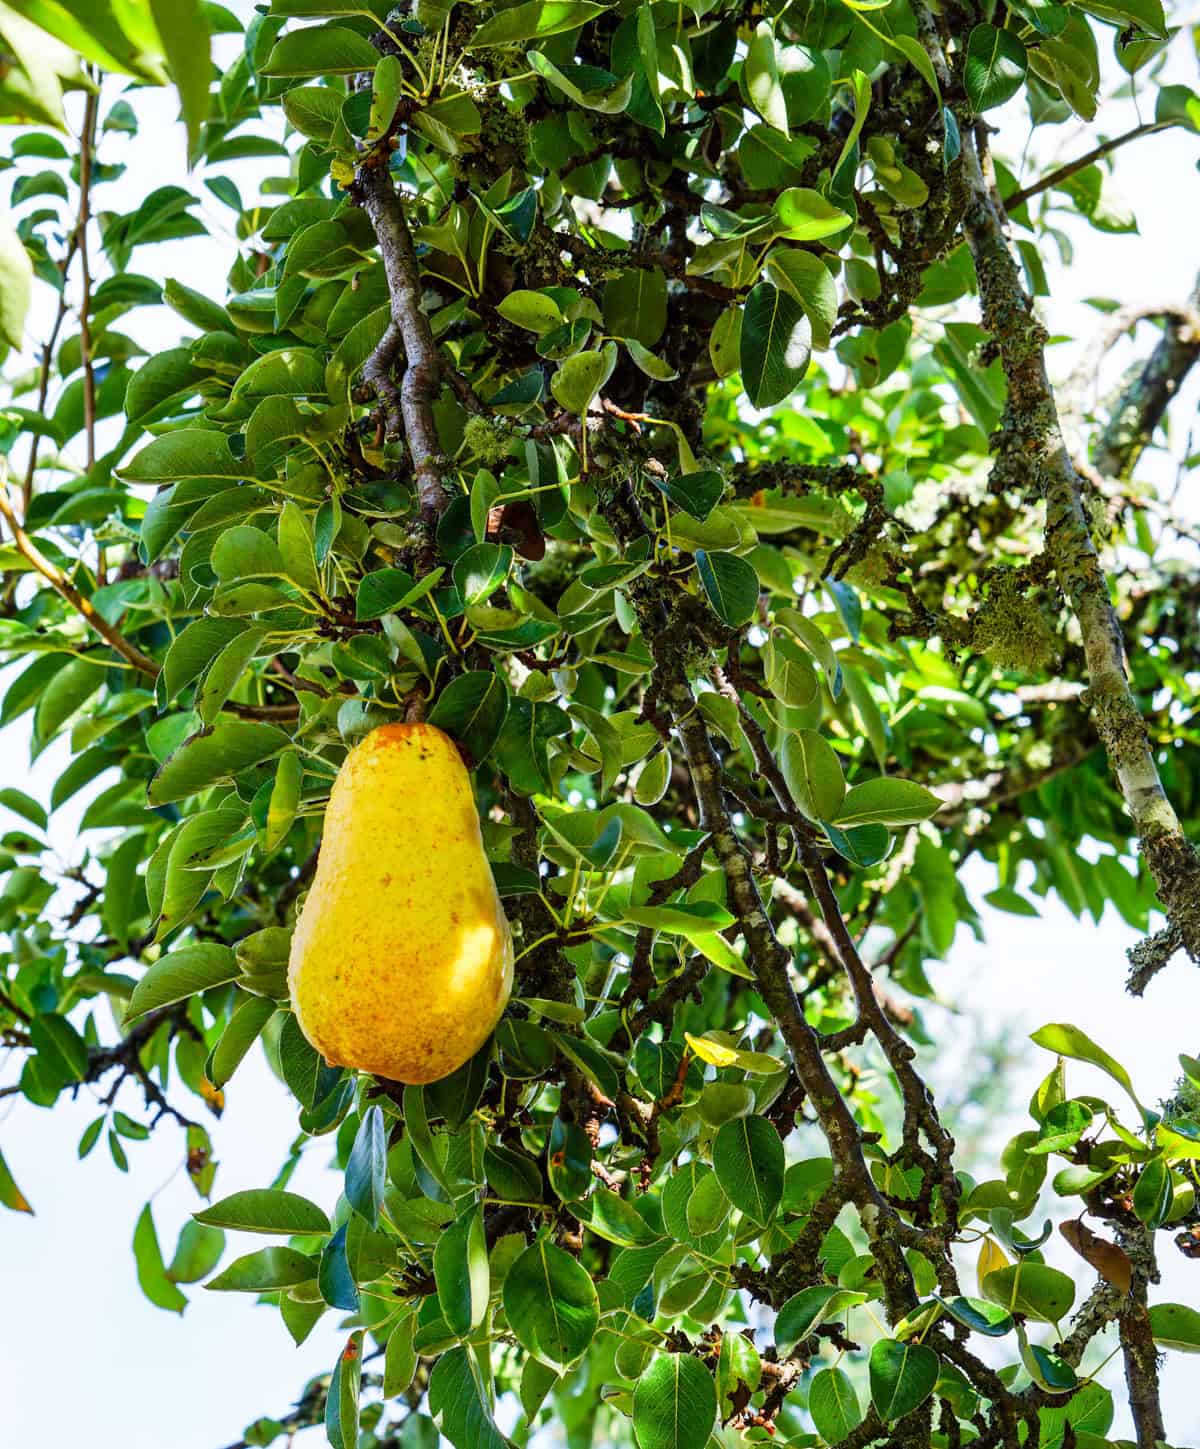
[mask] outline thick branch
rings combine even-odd
[[[1003,214],[993,196],[984,130],[963,128],[962,164],[967,200],[963,224],[979,283],[984,324],[997,343],[1009,393],[1001,445],[1026,482],[1030,498],[1046,500],[1046,549],[1081,631],[1089,677],[1088,701],[1166,913],[1179,928],[1190,956],[1200,962],[1200,863],[1161,784],[1147,729],[1127,679],[1123,640],[1082,499],[1080,482],[1067,451],[1045,365],[1046,332],[1033,313],[1005,235]],[[949,81],[950,77],[934,20],[923,5],[917,5],[918,26],[936,70]]]
[[[1170,318],[1161,338],[1138,375],[1126,386],[1112,409],[1110,419],[1096,440],[1093,461],[1098,473],[1107,478],[1124,479],[1129,477],[1184,379],[1200,357],[1200,325],[1196,322],[1200,308],[1200,279],[1198,275],[1185,309],[1162,312]]]
[[[383,402],[389,437],[398,436],[401,424],[409,448],[422,513],[428,521],[442,514],[448,501],[443,481],[443,459],[432,409],[440,388],[441,370],[437,344],[423,306],[419,266],[403,207],[386,165],[386,152],[383,164],[364,165],[357,174],[357,190],[378,239],[390,294],[391,322],[383,339],[363,367],[363,376]],[[402,383],[398,389],[390,373],[402,350],[405,364]]]

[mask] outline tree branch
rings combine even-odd
[[[104,619],[61,570],[38,549],[19,523],[8,499],[5,484],[0,479],[0,514],[7,522],[18,550],[29,563],[86,621],[111,647],[136,669],[151,678],[157,678],[160,666],[129,641]]]
[[[1162,314],[1170,317],[1164,333],[1138,375],[1124,388],[1094,446],[1093,463],[1099,473],[1106,478],[1125,479],[1129,477],[1184,379],[1200,357],[1200,278],[1199,274],[1185,307],[1177,310],[1163,309]]]
[[[701,826],[709,835],[727,884],[728,902],[738,920],[757,988],[788,1048],[797,1077],[820,1122],[834,1164],[835,1184],[843,1202],[854,1201],[878,1264],[888,1315],[894,1323],[917,1302],[912,1275],[903,1253],[904,1244],[923,1235],[906,1225],[878,1188],[865,1161],[861,1130],[826,1066],[818,1036],[805,1017],[789,978],[790,952],[778,941],[753,875],[750,859],[736,832],[724,799],[722,769],[677,648],[682,626],[668,614],[656,584],[644,576],[630,584],[630,595],[652,658],[657,698],[678,731],[697,803]],[[608,513],[618,536],[628,541],[644,528],[636,502],[627,488],[613,499]]]
[[[376,232],[390,294],[391,320],[383,339],[364,365],[363,376],[383,401],[388,437],[398,437],[402,426],[412,461],[421,511],[427,522],[437,519],[449,502],[443,482],[444,463],[432,409],[440,388],[441,370],[437,344],[423,306],[419,266],[402,204],[387,168],[388,151],[360,167],[356,177],[356,193]],[[405,365],[402,383],[398,389],[390,374],[402,351]]]
[[[0,514],[8,524],[18,551],[67,603],[73,607],[107,644],[134,668],[151,679],[157,679],[161,665],[140,650],[101,615],[60,568],[44,555],[18,522],[3,485],[0,480]],[[221,705],[222,710],[242,718],[260,721],[291,721],[299,717],[299,704],[257,705],[228,700]]]
[[[1003,206],[1008,213],[1033,197],[1060,184],[1103,157],[1132,141],[1178,124],[1173,120],[1158,122],[1144,123],[1119,136],[1102,143],[1089,152],[1062,166],[1031,184],[1018,190],[1003,198]]]
[[[1200,963],[1200,861],[1162,786],[1145,723],[1127,679],[1123,639],[1083,503],[1080,482],[1065,443],[1045,363],[1046,331],[1033,313],[1005,234],[1003,213],[994,196],[984,128],[962,128],[962,180],[967,196],[963,225],[979,283],[984,325],[997,344],[1007,384],[1007,401],[1000,446],[1015,476],[1023,480],[1031,498],[1046,500],[1045,548],[1080,628],[1089,676],[1088,702],[1166,914],[1178,926],[1190,957]],[[923,3],[915,6],[920,37],[943,84],[952,81],[935,21]]]

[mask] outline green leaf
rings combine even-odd
[[[513,563],[514,551],[510,546],[485,542],[475,544],[465,550],[454,563],[452,572],[455,585],[464,604],[471,605],[484,602],[505,583]]]
[[[808,1409],[816,1429],[829,1444],[836,1444],[850,1434],[862,1422],[862,1411],[853,1382],[842,1369],[826,1368],[815,1374],[809,1389]]]
[[[665,331],[667,320],[667,289],[664,274],[658,268],[633,268],[619,274],[605,285],[603,297],[603,310],[606,329],[615,336],[635,340],[646,348],[653,348]]]
[[[456,1335],[464,1337],[481,1323],[487,1308],[490,1283],[487,1248],[482,1219],[478,1210],[473,1209],[439,1237],[434,1253],[434,1270],[439,1304],[447,1324]]]
[[[1145,1116],[1145,1110],[1136,1096],[1130,1076],[1124,1067],[1079,1029],[1069,1024],[1057,1023],[1047,1025],[1031,1034],[1031,1041],[1059,1055],[1089,1063],[1099,1068],[1123,1087],[1141,1114]]]
[[[438,1427],[457,1449],[511,1449],[509,1442],[497,1431],[473,1355],[466,1349],[457,1347],[441,1354],[430,1376],[428,1395],[429,1411]]]
[[[749,1116],[727,1121],[717,1131],[712,1148],[712,1164],[725,1195],[743,1214],[761,1227],[771,1221],[782,1198],[785,1167],[784,1149],[779,1134],[765,1117]]]
[[[551,392],[560,405],[569,412],[579,415],[585,414],[596,395],[611,375],[615,366],[617,353],[616,344],[608,343],[599,351],[586,351],[564,359],[559,365],[551,381]]]
[[[338,1083],[340,1071],[327,1065],[306,1039],[294,1014],[288,1013],[284,1018],[279,1040],[279,1061],[281,1072],[288,1087],[303,1106],[309,1109],[326,1098]]]
[[[147,1299],[156,1306],[171,1312],[183,1313],[188,1299],[167,1276],[149,1202],[138,1217],[132,1243],[139,1285]]]
[[[1071,1391],[1078,1382],[1073,1368],[1060,1357],[1047,1349],[1029,1342],[1023,1323],[1019,1321],[1015,1325],[1022,1364],[1038,1386],[1052,1394],[1063,1394]]]
[[[696,551],[696,565],[703,588],[714,611],[723,622],[733,628],[740,627],[750,621],[756,613],[759,594],[758,578],[752,566],[743,558],[728,552],[710,552],[702,549]]]
[[[780,1307],[775,1326],[775,1343],[781,1353],[788,1353],[811,1334],[818,1325],[840,1315],[848,1308],[866,1301],[867,1294],[830,1285],[813,1285],[792,1296]]]
[[[196,709],[205,725],[211,726],[257,653],[267,632],[265,628],[249,628],[240,633],[225,646],[213,661],[197,694]]]
[[[192,621],[178,633],[168,649],[164,659],[160,686],[163,704],[169,704],[184,687],[198,677],[221,650],[247,628],[245,623],[239,620],[206,617]]]
[[[872,1403],[884,1422],[894,1422],[918,1407],[932,1393],[939,1374],[939,1359],[935,1351],[923,1345],[906,1343],[888,1339],[880,1339],[872,1347],[868,1363]]]
[[[222,781],[227,781],[240,772],[278,753],[290,743],[288,736],[275,726],[247,721],[220,723],[207,732],[192,737],[170,755],[150,782],[148,797],[151,805],[162,805],[186,798]]]
[[[186,399],[196,394],[211,377],[210,370],[197,364],[190,348],[177,348],[149,357],[130,380],[125,396],[125,411],[130,423],[144,423],[177,410]],[[222,325],[229,325],[223,318]]]
[[[323,86],[303,86],[290,89],[282,97],[282,108],[289,123],[304,136],[323,142],[329,141],[335,128],[340,121],[343,97],[333,89]]]
[[[469,49],[508,45],[535,38],[544,38],[578,28],[605,11],[606,6],[586,0],[530,0],[526,3],[500,11],[477,28],[468,42]]]
[[[633,1398],[633,1420],[638,1449],[705,1449],[713,1429],[718,1407],[715,1383],[709,1370],[694,1356],[685,1353],[656,1355],[638,1380]]]
[[[748,47],[742,71],[742,87],[749,101],[768,124],[784,135],[789,132],[787,106],[779,71],[777,46],[771,26],[764,21],[758,24]]]
[[[942,802],[929,791],[915,782],[897,778],[879,777],[852,787],[846,794],[838,813],[830,817],[843,830],[858,826],[877,823],[897,828],[919,823],[935,814]]]
[[[541,292],[518,289],[507,294],[497,305],[496,310],[505,320],[525,329],[534,332],[540,336],[562,324],[563,317],[557,301]]]
[[[799,808],[812,820],[837,819],[845,793],[845,780],[839,757],[822,735],[815,730],[806,729],[789,733],[784,739],[779,756],[780,769]]]
[[[233,401],[254,397],[325,397],[325,365],[322,358],[309,348],[281,348],[276,352],[269,352],[245,369],[233,386]],[[343,245],[344,231],[338,222],[316,223],[331,230],[322,232],[322,242],[327,238],[336,246]],[[317,227],[307,227],[299,235],[304,238]]]
[[[374,1228],[378,1227],[379,1215],[385,1183],[387,1147],[384,1120],[381,1108],[376,1105],[368,1108],[364,1113],[347,1162],[345,1177],[345,1195],[352,1208]]]
[[[891,840],[887,827],[877,823],[844,830],[827,821],[820,821],[821,826],[825,831],[833,848],[858,867],[867,868],[886,858],[891,848]]]
[[[398,56],[389,54],[381,57],[376,66],[373,79],[371,108],[367,134],[368,139],[375,140],[389,131],[402,94],[403,66]]]
[[[939,84],[929,56],[922,42],[913,36],[898,34],[886,37],[889,45],[904,55],[922,77],[932,92],[940,109],[942,100]]]
[[[325,25],[286,32],[277,40],[261,69],[262,75],[286,77],[313,77],[373,70],[380,56],[367,39],[346,27]]]
[[[363,1332],[357,1329],[349,1337],[332,1372],[325,1408],[325,1430],[331,1449],[357,1449],[359,1438],[359,1409]]]
[[[232,455],[225,434],[216,431],[194,428],[185,428],[165,434],[151,442],[118,470],[121,477],[130,482],[147,483],[174,483],[187,479],[221,480],[242,478],[242,465]]]
[[[1002,886],[984,894],[984,900],[995,909],[1008,913],[1035,918],[1040,915],[1038,908],[1018,891],[1010,887]]]
[[[274,851],[283,843],[293,824],[299,807],[303,773],[300,757],[295,751],[289,750],[281,754],[268,804],[265,832],[265,844],[268,852]]]
[[[735,922],[736,917],[725,908],[710,901],[695,901],[656,906],[628,907],[624,913],[624,919],[634,924],[669,933],[689,936],[698,932],[710,932],[727,928]]]
[[[236,979],[239,969],[234,953],[229,947],[213,942],[196,942],[178,947],[151,965],[134,988],[124,1020],[128,1024],[151,1011],[184,999],[192,995]]]
[[[1069,1313],[1075,1298],[1075,1284],[1067,1274],[1046,1265],[1023,1260],[1017,1264],[995,1270],[987,1275],[980,1287],[987,1298],[1009,1310],[1057,1324]]]
[[[21,816],[40,829],[47,829],[48,817],[44,808],[30,796],[21,790],[12,787],[0,789],[0,804]]]
[[[584,1202],[571,1204],[571,1210],[595,1235],[620,1246],[638,1246],[657,1241],[660,1236],[641,1215],[632,1204],[613,1191],[601,1187],[595,1189]]]
[[[819,346],[828,346],[837,316],[838,299],[836,286],[832,274],[819,258],[799,247],[775,247],[768,256],[765,271],[771,281],[801,304],[811,324],[814,339]]]
[[[410,1310],[404,1314],[389,1332],[385,1350],[383,1394],[385,1398],[392,1398],[405,1392],[412,1382],[418,1359],[413,1343],[417,1322],[417,1313]]]
[[[66,1081],[81,1081],[86,1074],[89,1054],[87,1044],[66,1018],[58,1015],[38,1015],[29,1026],[30,1043],[55,1075]]]
[[[805,709],[814,703],[818,694],[818,679],[809,656],[790,635],[773,632],[768,638],[764,651],[764,672],[766,685],[781,703],[792,708]]]
[[[1166,1348],[1188,1353],[1200,1353],[1200,1312],[1186,1305],[1171,1303],[1151,1305],[1149,1312],[1151,1331],[1156,1342]]]
[[[332,1307],[349,1312],[358,1311],[360,1304],[358,1290],[350,1265],[347,1250],[348,1224],[344,1223],[332,1235],[322,1249],[317,1276],[318,1285],[321,1297]]]
[[[1156,1156],[1144,1165],[1134,1186],[1132,1201],[1135,1215],[1150,1228],[1155,1229],[1161,1225],[1170,1210],[1173,1192],[1170,1169],[1162,1156]]]
[[[1162,41],[1167,39],[1170,33],[1167,27],[1161,0],[1084,0],[1080,7],[1088,13],[1109,23],[1125,27],[1131,27],[1143,36]]]
[[[33,1214],[33,1209],[18,1186],[2,1153],[0,1153],[0,1204],[12,1211]],[[99,1131],[103,1118],[99,1120],[91,1125]],[[81,1139],[79,1156],[86,1156]]]
[[[283,557],[275,541],[264,531],[249,524],[241,524],[224,531],[213,546],[211,557],[212,568],[222,581],[237,583],[245,579],[282,577],[285,571]]]
[[[825,675],[830,692],[835,700],[839,697],[842,687],[842,671],[837,655],[828,636],[809,618],[789,607],[775,610],[775,622],[789,629],[805,646],[817,661]]]
[[[462,745],[478,764],[486,759],[500,734],[508,711],[508,693],[500,673],[487,670],[475,670],[459,676],[441,691],[428,715],[428,722],[443,730]]]
[[[720,473],[709,470],[669,477],[666,481],[654,475],[651,479],[670,501],[701,523],[705,520],[722,497],[726,486]]]
[[[754,408],[767,409],[789,397],[804,377],[811,355],[812,328],[804,309],[790,294],[761,281],[752,290],[746,302],[741,325],[739,366],[746,395]]]
[[[807,188],[791,187],[781,192],[775,201],[774,210],[784,236],[793,241],[814,241],[836,234],[852,224],[853,218],[842,210],[834,206],[819,192]]]
[[[420,1087],[406,1086],[403,1095],[403,1119],[415,1153],[448,1200],[450,1196],[450,1182],[446,1173],[444,1155],[440,1153],[428,1123],[424,1094]]]
[[[24,325],[32,294],[33,266],[24,243],[6,214],[0,218],[0,339],[16,352],[22,351]]]
[[[311,519],[293,500],[284,502],[279,518],[278,531],[279,549],[282,559],[284,574],[303,589],[313,593],[320,593],[321,581],[316,561],[314,539]]]
[[[637,367],[647,375],[658,381],[672,381],[679,376],[678,370],[669,363],[658,357],[634,338],[624,338],[624,343]]]
[[[260,997],[252,997],[242,1001],[231,1018],[210,1058],[208,1074],[214,1086],[221,1087],[230,1080],[252,1045],[259,1037],[277,1008],[273,1000]]]
[[[204,7],[200,0],[150,0],[151,10],[172,77],[179,93],[181,112],[187,129],[189,153],[196,151],[202,125],[208,119],[210,86],[213,74],[209,28]]]
[[[1026,48],[1013,31],[979,23],[972,29],[968,39],[964,67],[964,82],[970,102],[977,112],[999,106],[1016,94],[1024,83],[1028,66]]]
[[[205,1277],[214,1269],[224,1250],[225,1236],[222,1231],[189,1220],[182,1226],[173,1259],[166,1269],[167,1276],[173,1283],[194,1283]]]
[[[596,1290],[587,1271],[567,1253],[541,1238],[523,1252],[510,1268],[504,1280],[503,1306],[513,1332],[525,1350],[556,1369],[564,1369],[587,1351],[599,1322],[599,1308]]]
[[[376,619],[401,607],[415,588],[412,576],[405,570],[398,568],[382,568],[365,575],[359,583],[356,598],[356,619],[361,622]]]
[[[628,76],[620,80],[609,72],[590,65],[575,65],[567,72],[554,65],[541,51],[526,51],[526,60],[530,67],[552,86],[584,109],[608,115],[620,114],[628,106],[633,86],[633,76]]]
[[[321,1208],[298,1194],[276,1189],[240,1191],[193,1215],[196,1221],[210,1226],[253,1233],[290,1235],[301,1234],[327,1234],[331,1231],[328,1218]]]
[[[958,1296],[950,1299],[942,1298],[938,1299],[948,1315],[971,1330],[992,1337],[1002,1337],[1013,1329],[1012,1315],[998,1305],[975,1298]]]

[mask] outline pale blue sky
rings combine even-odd
[[[76,1162],[76,1142],[97,1109],[87,1089],[47,1113],[18,1100],[0,1104],[0,1142],[38,1216],[0,1214],[0,1255],[5,1293],[0,1325],[0,1384],[4,1387],[6,1443],[25,1445],[83,1437],[98,1449],[221,1449],[256,1415],[284,1413],[308,1376],[330,1366],[343,1340],[332,1312],[297,1351],[274,1313],[254,1308],[250,1299],[189,1290],[191,1302],[182,1319],[151,1307],[137,1287],[129,1244],[137,1216],[149,1193],[165,1253],[198,1200],[180,1166],[181,1132],[165,1122],[149,1142],[129,1144],[131,1171],[118,1174],[102,1142],[86,1162]],[[1122,1057],[1147,1102],[1171,1091],[1178,1051],[1200,1052],[1200,974],[1180,960],[1136,1003],[1122,990],[1130,932],[1111,912],[1099,928],[1077,924],[1059,906],[1049,906],[1040,923],[986,911],[987,946],[961,934],[949,961],[930,971],[936,987],[964,1016],[943,1022],[944,1043],[931,1070],[948,1083],[969,1067],[957,1055],[973,1037],[965,1016],[1027,1032],[1048,1021],[1072,1021]],[[1053,328],[1088,341],[1101,321],[1080,299],[1105,294],[1127,301],[1186,296],[1199,261],[1194,242],[1200,203],[1196,136],[1172,131],[1120,153],[1116,180],[1140,219],[1140,235],[1109,237],[1072,224],[1078,251],[1069,269],[1045,255],[1056,297],[1048,315]],[[225,1119],[210,1123],[218,1158],[217,1197],[269,1182],[296,1127],[293,1104],[256,1054],[244,1064],[229,1089]],[[168,95],[142,91],[133,98],[143,124],[139,139],[106,138],[104,159],[129,159],[128,174],[105,194],[105,205],[130,206],[152,185],[183,180],[184,148]],[[174,275],[216,296],[233,251],[229,212],[194,182],[217,240],[184,241],[138,251],[137,269],[161,277]],[[0,776],[46,801],[67,747],[59,740],[29,772],[27,730],[19,724],[0,734]],[[1177,1447],[1200,1439],[1200,1414],[1189,1360],[1170,1354],[1165,1372],[1168,1421]],[[1197,1272],[1164,1239],[1160,1254],[1166,1278],[1158,1297],[1197,1304]],[[1048,1061],[1032,1047],[1011,1078],[1012,1131],[1025,1127],[1026,1100]],[[322,1170],[330,1145],[317,1140],[295,1182],[300,1189],[331,1205],[338,1183]],[[52,839],[65,861],[78,861],[88,842],[77,837],[78,815],[99,784],[56,818]],[[137,314],[136,334],[150,347],[168,346],[179,335],[177,319],[166,312]],[[1015,103],[1001,113],[1001,154],[1018,156],[1026,138],[1023,115]],[[1063,160],[1090,148],[1096,133],[1066,126],[1047,138]],[[1134,123],[1129,103],[1105,114],[1107,135]],[[1196,378],[1177,407],[1181,434],[1195,412]],[[233,171],[247,198],[254,194],[256,163],[243,163]],[[1102,1091],[1101,1079],[1072,1066],[1072,1087]],[[1051,353],[1056,376],[1069,370],[1076,346]],[[1195,85],[1195,63],[1180,49],[1178,78]],[[972,870],[967,878],[976,895],[991,887],[985,873]],[[120,1102],[137,1116],[138,1094],[128,1087]],[[1139,356],[1152,344],[1148,330],[1138,340]],[[0,1062],[0,1081],[11,1080],[13,1066]],[[1161,461],[1152,465],[1161,477],[1174,476]]]

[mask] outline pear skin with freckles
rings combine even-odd
[[[511,992],[514,956],[511,934],[484,851],[471,780],[453,741],[438,728],[422,723],[397,723],[377,727],[350,752],[337,776],[328,806],[317,870],[292,937],[288,976],[291,1004],[304,1035],[328,1062],[410,1085],[431,1082],[450,1074],[481,1047],[495,1027]]]

